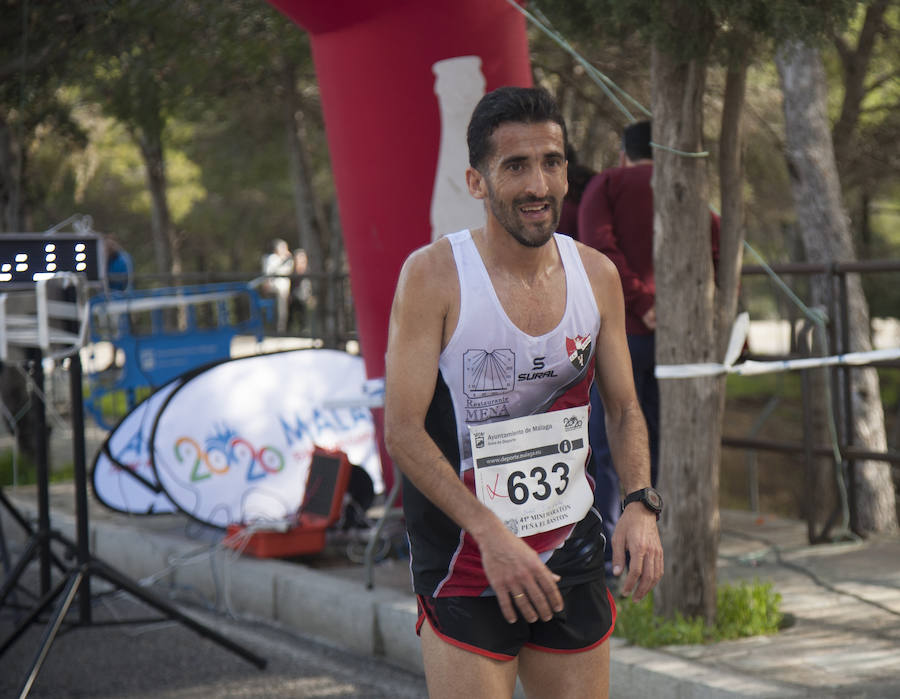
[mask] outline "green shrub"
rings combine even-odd
[[[133,405],[129,404],[127,393],[123,390],[112,391],[102,394],[97,402],[97,407],[108,424],[113,425],[117,423],[120,419],[130,411],[133,406],[140,402],[152,393],[152,389],[148,387],[138,387],[134,392],[133,401]],[[85,398],[89,397],[85,394]]]
[[[750,636],[771,634],[777,632],[783,619],[780,611],[781,595],[773,591],[771,583],[762,583],[756,581],[752,584],[742,582],[736,586],[724,585],[717,589],[717,614],[715,627],[716,635],[715,640],[725,640]]]
[[[782,621],[782,615],[780,611],[781,595],[773,591],[772,584],[755,581],[751,584],[744,582],[734,585],[721,585],[717,591],[717,614],[715,624],[711,627],[705,626],[701,617],[688,619],[677,613],[674,619],[664,619],[653,614],[653,592],[638,603],[626,598],[617,601],[617,619],[614,635],[624,638],[631,643],[649,648],[668,645],[697,644],[776,633]]]

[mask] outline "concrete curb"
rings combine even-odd
[[[232,614],[272,623],[293,632],[364,655],[378,657],[412,672],[423,673],[421,651],[414,627],[417,615],[416,603],[412,595],[385,588],[366,589],[359,581],[343,579],[292,562],[244,557],[218,547],[210,556],[211,546],[124,523],[92,519],[90,526],[91,553],[138,582],[149,579],[173,589],[195,591],[206,604],[225,605]],[[743,697],[808,697],[807,692],[782,683],[714,669],[663,651],[654,651],[627,645],[622,639],[612,638],[611,696],[624,699],[653,697],[657,699],[737,699]],[[74,540],[75,520],[71,514],[52,512],[52,528]],[[25,541],[24,531],[4,512],[0,512],[7,541]],[[29,521],[37,516],[34,503],[7,496]]]
[[[89,532],[89,541],[92,554],[139,583],[151,578],[158,584],[174,589],[191,591],[208,604],[225,605],[232,614],[272,623],[305,636],[361,654],[380,657],[411,671],[422,673],[423,669],[418,639],[414,628],[417,612],[414,598],[386,588],[367,589],[359,582],[343,579],[291,562],[243,557],[233,552],[126,524],[91,520]],[[75,539],[75,518],[68,513],[51,512],[51,528],[67,538]],[[4,512],[0,512],[3,519],[3,531],[10,542],[24,543],[26,533]],[[31,522],[38,515],[33,503],[9,497],[23,516]]]

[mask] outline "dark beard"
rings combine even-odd
[[[493,215],[508,233],[518,242],[524,246],[538,249],[550,240],[558,225],[561,211],[559,201],[554,197],[541,198],[530,196],[513,200],[512,205],[507,206],[497,201],[492,188],[488,184],[489,202]],[[535,203],[546,203],[551,209],[551,221],[547,226],[535,231],[532,235],[528,235],[529,227],[518,218],[517,211],[520,206]]]

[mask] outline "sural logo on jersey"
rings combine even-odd
[[[551,378],[558,377],[554,370],[545,368],[545,361],[546,357],[540,356],[533,359],[531,371],[517,374],[517,381],[530,381],[538,379]]]
[[[578,335],[573,339],[566,336],[566,348],[569,359],[575,368],[580,370],[584,368],[591,352],[591,340],[590,336],[583,337]]]

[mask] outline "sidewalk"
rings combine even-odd
[[[720,582],[757,579],[772,582],[783,598],[782,610],[796,618],[795,624],[777,635],[699,646],[673,646],[653,651],[634,647],[613,638],[612,696],[668,699],[754,697],[837,697],[900,698],[900,538],[874,538],[864,542],[809,547],[804,523],[731,510],[723,513],[718,576]],[[183,597],[188,592],[222,611],[287,628],[358,653],[379,657],[406,669],[421,672],[421,657],[414,627],[416,609],[405,561],[388,559],[374,568],[374,589],[365,589],[365,566],[350,562],[343,549],[331,545],[322,555],[299,562],[257,559],[217,546],[223,535],[180,515],[130,516],[111,512],[90,497],[91,551],[133,579],[158,583]],[[74,539],[74,498],[72,485],[51,486],[51,514],[54,528]],[[34,488],[6,489],[5,494],[27,518],[36,515]],[[5,536],[14,556],[24,537],[20,527],[0,508]]]

